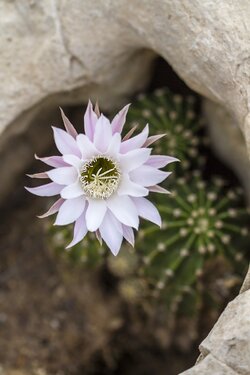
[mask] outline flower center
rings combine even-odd
[[[110,158],[105,156],[96,156],[82,165],[80,180],[84,191],[87,196],[98,199],[105,199],[110,197],[117,189],[119,184],[121,173],[118,164]]]

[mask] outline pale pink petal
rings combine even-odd
[[[86,223],[88,230],[92,232],[97,230],[100,226],[106,213],[107,209],[106,201],[101,199],[92,199],[88,198],[88,205],[86,213]]]
[[[133,126],[125,135],[122,139],[124,141],[128,140],[133,134],[138,127],[138,123],[137,125]]]
[[[148,187],[147,187],[150,192],[154,192],[164,194],[171,194],[171,192],[170,192],[164,188],[160,186],[156,185]]]
[[[49,178],[47,172],[43,172],[39,173],[31,174],[25,174],[29,177],[32,178],[45,179]]]
[[[148,137],[148,138],[145,142],[143,146],[143,147],[147,147],[160,139],[165,136],[167,135],[165,134],[159,134],[161,135],[156,135]]]
[[[127,241],[134,247],[135,238],[134,237],[134,233],[132,228],[123,224],[122,223],[123,235],[126,240]]]
[[[130,180],[128,175],[123,173],[121,181],[118,188],[117,193],[119,196],[126,195],[137,197],[147,196],[148,194],[148,189],[140,185],[135,183]]]
[[[132,171],[129,174],[132,181],[146,187],[155,185],[161,182],[167,178],[171,173],[172,172],[165,172],[152,167],[147,165],[144,165]]]
[[[120,150],[121,142],[121,135],[118,133],[116,133],[113,135],[106,153],[107,155],[116,159],[118,156]]]
[[[133,198],[133,201],[137,209],[139,216],[156,224],[161,227],[161,218],[159,213],[156,207],[148,200],[147,199],[142,197],[143,198]]]
[[[92,141],[93,141],[95,128],[96,123],[98,119],[97,114],[93,111],[93,107],[91,101],[89,100],[88,104],[84,117],[84,130],[87,137]]]
[[[117,219],[123,224],[133,227],[137,229],[139,224],[139,220],[137,211],[135,206],[133,202],[130,197],[126,196],[123,196],[113,195],[106,201],[108,207]]]
[[[146,126],[141,133],[127,140],[122,142],[121,147],[121,153],[126,153],[129,151],[142,147],[148,137],[149,129],[147,124]]]
[[[61,192],[61,197],[65,199],[70,199],[78,197],[83,195],[84,193],[81,184],[79,180],[76,181],[76,182],[63,188]]]
[[[78,176],[78,174],[75,168],[73,167],[63,167],[59,168],[53,169],[47,172],[48,175],[50,179],[58,184],[65,185],[69,185],[75,182]]]
[[[151,155],[147,161],[146,164],[151,166],[155,168],[162,168],[169,164],[173,162],[176,162],[180,160],[178,159],[170,156],[160,155]]]
[[[106,152],[112,137],[112,129],[109,121],[102,113],[101,115],[97,121],[96,124],[94,136],[94,144],[97,149],[101,152]]]
[[[79,134],[77,137],[77,143],[82,155],[83,160],[84,159],[88,159],[96,155],[98,155],[98,152],[96,148],[92,142],[91,142],[87,136],[83,134]]]
[[[54,137],[56,145],[61,154],[73,154],[79,156],[80,156],[80,152],[77,146],[77,144],[74,138],[65,131],[59,128],[53,127],[52,128],[54,133]]]
[[[59,208],[60,208],[64,201],[62,198],[59,198],[49,209],[46,213],[43,214],[38,216],[38,218],[44,218],[54,214],[54,213],[58,212]]]
[[[75,167],[78,171],[80,170],[83,163],[83,161],[81,159],[74,155],[64,155],[63,158],[64,161],[68,164]]]
[[[109,215],[110,216],[112,216],[112,224],[116,230],[120,232],[123,236],[123,230],[121,222],[116,218],[112,212],[108,209]]]
[[[74,246],[75,245],[81,241],[85,236],[87,232],[87,229],[85,221],[85,214],[83,213],[76,221],[74,227],[74,232],[73,239],[69,245],[65,248],[67,249]]]
[[[99,229],[102,237],[104,241],[110,249],[113,254],[117,255],[121,247],[122,241],[123,239],[122,230],[119,231],[117,228],[117,223],[115,223],[113,215],[111,215],[109,211],[107,211],[103,221]]]
[[[40,196],[54,196],[60,194],[61,191],[63,187],[60,185],[56,183],[53,182],[51,183],[40,186],[32,188],[28,187],[25,187],[26,190],[35,195]]]
[[[101,235],[99,230],[98,228],[95,232],[96,237],[100,245],[102,246],[102,242],[103,243]]]
[[[35,154],[35,159],[39,160],[50,166],[55,167],[55,168],[65,166],[67,165],[64,161],[62,157],[63,156],[53,156],[45,157],[41,158],[39,157]]]
[[[85,207],[86,202],[85,197],[82,196],[77,198],[65,200],[61,206],[58,213],[55,223],[55,225],[66,225],[71,223],[77,220],[83,212]]]
[[[123,172],[128,172],[133,170],[139,167],[148,160],[151,150],[146,148],[140,148],[142,149],[133,150],[128,152],[128,153],[121,155],[120,162],[122,169]]]
[[[72,124],[66,116],[63,111],[61,107],[59,107],[61,112],[61,114],[65,128],[68,134],[70,134],[74,139],[76,138],[78,134],[76,130]]]
[[[97,101],[95,105],[94,111],[98,118],[99,118],[101,114],[100,111],[99,106]]]
[[[119,112],[114,118],[111,123],[112,129],[113,134],[117,132],[121,134],[124,125],[126,121],[126,117],[130,104],[128,104],[120,111]]]

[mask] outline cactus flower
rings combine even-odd
[[[99,241],[104,241],[115,256],[118,254],[124,237],[133,247],[134,243],[134,229],[138,230],[140,217],[161,226],[161,218],[157,209],[147,198],[150,192],[169,193],[158,185],[169,176],[170,172],[159,170],[168,164],[178,160],[174,157],[162,155],[151,155],[152,149],[148,147],[164,135],[149,136],[149,129],[148,124],[138,135],[132,136],[135,128],[131,129],[122,139],[121,134],[124,126],[129,105],[125,106],[114,118],[111,122],[104,115],[99,113],[98,107],[94,110],[91,102],[89,101],[84,117],[84,133],[79,134],[61,109],[62,117],[66,131],[53,127],[54,137],[57,148],[61,155],[40,158],[36,156],[35,157],[53,168],[45,172],[29,175],[33,178],[49,178],[51,182],[42,186],[25,188],[30,192],[39,196],[61,196],[41,218],[57,213],[55,225],[66,225],[74,223],[74,232],[73,239],[67,248],[72,247],[83,239],[88,231],[95,233]]]

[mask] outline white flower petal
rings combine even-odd
[[[160,155],[151,155],[147,161],[146,164],[151,166],[155,168],[162,168],[169,164],[173,162],[179,161],[179,159],[170,156]]]
[[[52,181],[62,185],[67,185],[71,184],[75,182],[78,176],[76,169],[72,167],[63,167],[59,168],[53,169],[47,172],[47,174]]]
[[[124,225],[122,225],[123,233],[123,235],[127,242],[128,241],[134,248],[134,243],[135,241],[133,229],[131,227]]]
[[[117,255],[120,249],[123,240],[122,229],[120,230],[117,229],[117,225],[119,225],[115,220],[115,219],[112,214],[108,211],[107,211],[103,221],[99,229],[101,235],[104,241],[110,249],[113,254]]]
[[[42,158],[38,157],[35,153],[35,159],[39,160],[48,165],[56,168],[59,167],[65,166],[67,165],[64,161],[62,157],[63,156],[54,156],[44,157]]]
[[[116,133],[113,135],[106,153],[108,155],[106,156],[113,157],[115,159],[117,159],[120,151],[121,143],[121,135],[118,133]]]
[[[126,117],[130,104],[128,104],[120,111],[119,112],[114,118],[111,123],[112,129],[113,134],[118,133],[122,134],[121,133],[123,129],[123,127],[126,121]]]
[[[80,196],[84,194],[81,184],[79,180],[76,181],[76,182],[63,188],[61,192],[61,197],[64,199],[72,199]]]
[[[159,213],[157,209],[150,201],[145,198],[133,198],[133,201],[137,209],[139,216],[156,224],[161,227],[161,218]]]
[[[103,115],[101,115],[97,121],[95,128],[94,139],[94,144],[97,149],[101,152],[106,152],[112,137],[112,130],[111,125],[108,119]]]
[[[133,134],[138,127],[138,124],[137,124],[131,128],[125,135],[122,139],[124,141],[125,141],[132,137]]]
[[[77,137],[77,143],[82,155],[82,158],[85,159],[89,159],[98,154],[98,152],[95,146],[94,145],[87,136],[83,134],[79,134]]]
[[[115,229],[123,235],[123,230],[121,222],[116,218],[112,212],[108,209],[109,215],[110,216],[112,217],[112,224]]]
[[[54,213],[58,212],[59,208],[60,208],[64,201],[62,198],[59,198],[49,209],[46,213],[43,214],[38,216],[38,218],[44,218],[54,214]]]
[[[92,232],[97,230],[100,226],[106,213],[107,209],[106,201],[101,199],[92,199],[88,198],[88,205],[86,213],[86,223],[88,230]]]
[[[165,134],[158,134],[160,135],[155,135],[148,137],[148,138],[145,142],[143,146],[146,147],[147,147],[152,144],[154,143],[163,137],[167,135]]]
[[[71,223],[77,220],[83,212],[85,207],[86,202],[85,197],[81,197],[83,196],[73,199],[69,199],[64,201],[59,210],[55,223],[55,225],[66,225]]]
[[[47,172],[39,172],[41,173],[30,174],[26,174],[28,177],[33,178],[43,179],[47,179],[49,178]]]
[[[87,229],[85,221],[85,214],[83,213],[76,221],[74,227],[74,234],[73,239],[71,242],[66,248],[67,249],[75,245],[81,241],[85,236],[87,232]]]
[[[165,172],[152,167],[147,165],[143,165],[137,169],[130,172],[130,177],[132,181],[146,187],[155,185],[161,182],[167,178],[171,173],[172,172]]]
[[[51,183],[40,186],[32,188],[28,187],[25,187],[26,190],[35,195],[40,196],[52,196],[60,194],[61,190],[62,190],[63,186],[53,182]]]
[[[155,186],[151,186],[147,187],[150,192],[154,192],[164,194],[171,194],[171,192],[162,187],[158,185],[153,185]]]
[[[75,139],[77,135],[78,134],[76,130],[72,124],[69,120],[64,113],[64,112],[61,107],[59,107],[61,112],[61,114],[65,128],[68,134],[69,134]]]
[[[102,246],[103,241],[100,233],[99,229],[95,231],[95,234],[98,241],[101,246]]]
[[[123,224],[133,227],[137,229],[139,225],[139,220],[137,211],[135,206],[132,200],[127,196],[123,196],[113,195],[106,201],[108,207],[117,219]]]
[[[128,172],[133,170],[137,168],[147,161],[150,155],[151,151],[151,150],[146,148],[142,148],[140,149],[132,150],[125,154],[121,155],[120,162],[121,167],[123,172]]]
[[[80,170],[83,163],[83,161],[81,159],[74,155],[65,155],[64,154],[63,159],[66,163],[75,167],[78,171]]]
[[[90,100],[89,100],[88,104],[84,117],[84,128],[86,136],[92,141],[94,136],[95,126],[98,118],[96,114],[93,110],[93,106]]]
[[[123,173],[121,181],[118,188],[117,193],[119,196],[122,195],[127,195],[137,197],[147,196],[148,194],[148,189],[140,185],[135,183],[130,180],[128,175]]]
[[[148,125],[146,125],[146,126],[141,133],[127,140],[122,142],[121,147],[121,153],[126,153],[129,151],[142,147],[148,137],[149,129]]]
[[[75,139],[65,131],[59,128],[53,127],[52,128],[54,133],[54,137],[56,145],[61,154],[73,154],[79,156],[80,156],[80,152],[77,146]]]

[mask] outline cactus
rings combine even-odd
[[[104,265],[117,279],[119,293],[126,302],[133,304],[149,298],[175,312],[177,308],[184,313],[193,313],[201,302],[201,298],[213,299],[212,294],[202,292],[202,278],[209,264],[219,258],[230,264],[232,275],[243,272],[246,256],[244,250],[250,238],[246,225],[250,215],[244,208],[242,189],[229,187],[221,177],[211,176],[205,180],[198,169],[205,163],[205,157],[200,150],[207,143],[201,121],[196,115],[194,98],[171,94],[167,89],[161,89],[147,96],[141,95],[136,103],[132,106],[128,119],[132,127],[137,123],[142,127],[148,121],[153,133],[164,133],[168,135],[157,142],[157,152],[178,157],[182,162],[173,166],[176,178],[172,178],[171,196],[158,195],[156,201],[163,220],[162,229],[150,224],[143,223],[136,240],[135,250],[125,245],[117,257],[111,255],[93,239],[89,237],[69,251],[64,250],[65,244],[69,242],[72,233],[69,227],[51,231],[52,244],[61,255],[68,257],[76,262],[95,267]]]
[[[128,121],[133,126],[138,125],[141,129],[148,121],[151,131],[160,134],[162,133],[166,134],[161,143],[160,141],[156,147],[157,153],[161,153],[163,150],[167,150],[168,154],[176,157],[181,160],[181,165],[177,163],[173,164],[171,168],[182,175],[183,171],[196,167],[200,167],[205,163],[205,158],[200,155],[198,159],[199,149],[203,144],[208,142],[208,138],[204,135],[202,119],[197,116],[197,108],[198,104],[196,98],[190,95],[185,98],[180,95],[174,95],[166,88],[157,89],[153,94],[146,95],[142,94],[138,96],[137,102],[133,103],[128,114]]]
[[[215,178],[210,182],[203,181],[197,171],[190,180],[183,178],[177,179],[176,187],[172,194],[170,202],[166,205],[164,198],[160,197],[157,205],[163,219],[163,230],[161,231],[149,225],[140,232],[140,242],[138,246],[143,262],[141,273],[148,281],[152,296],[159,298],[169,306],[175,301],[179,303],[186,295],[190,299],[196,299],[196,289],[192,287],[202,275],[208,261],[222,256],[227,261],[232,264],[235,273],[244,271],[244,258],[247,258],[242,249],[249,239],[249,233],[246,225],[249,218],[247,211],[239,206],[242,199],[242,193],[240,189],[233,190],[224,184],[222,179]],[[157,245],[154,244],[157,237]]]

